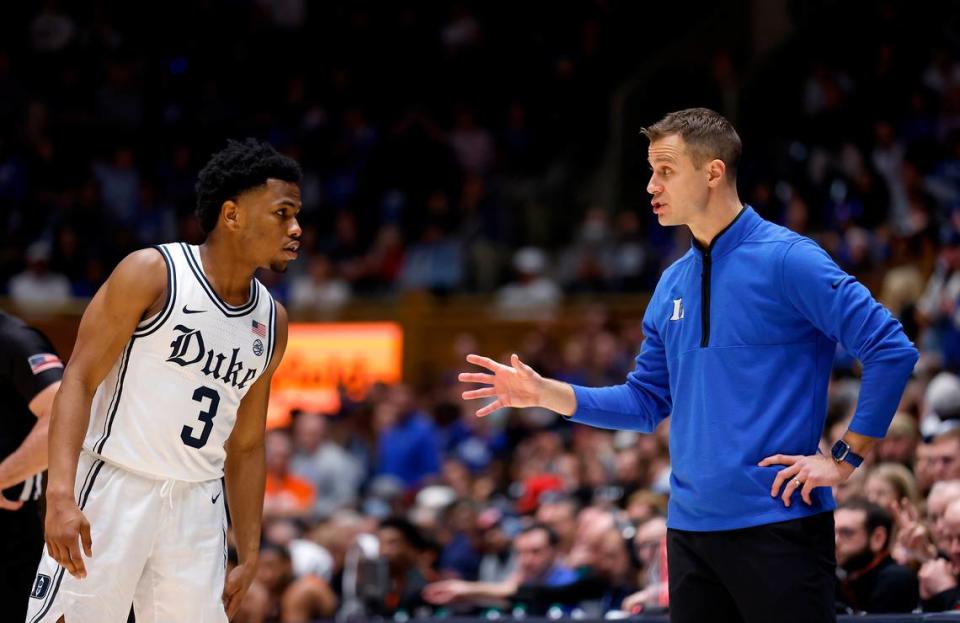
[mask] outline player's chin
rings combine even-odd
[[[275,259],[270,262],[269,267],[271,271],[278,273],[284,273],[287,271],[289,260],[285,259]]]

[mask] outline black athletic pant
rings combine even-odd
[[[36,575],[44,544],[42,526],[36,502],[27,502],[20,510],[14,511],[0,510],[0,603],[2,607],[0,621],[22,621],[26,619],[27,605]]]
[[[668,535],[669,590],[671,623],[835,623],[835,538],[832,512],[825,512],[804,518],[731,531],[695,532],[670,529]]]

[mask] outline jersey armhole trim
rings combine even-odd
[[[276,342],[276,304],[271,295],[270,300],[269,333],[268,347],[267,350],[268,356],[264,368],[265,371],[272,361]]]
[[[162,245],[157,245],[150,247],[159,251],[164,260],[167,271],[167,290],[165,302],[163,308],[150,319],[145,320],[134,332],[132,336],[139,337],[144,337],[151,334],[161,327],[170,316],[175,306],[176,292],[177,288],[175,267],[167,249]]]

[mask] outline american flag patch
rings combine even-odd
[[[255,320],[252,320],[252,332],[256,335],[262,337],[266,337],[266,325]]]
[[[49,353],[43,353],[28,357],[28,363],[34,376],[47,370],[64,367],[63,363],[57,355]]]

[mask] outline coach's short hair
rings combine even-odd
[[[263,185],[271,178],[298,184],[303,176],[300,167],[296,161],[277,152],[271,144],[247,137],[244,141],[228,140],[226,147],[213,155],[200,172],[196,186],[197,200],[196,210],[203,232],[209,234],[216,226],[223,203],[229,200],[236,200],[240,194]]]
[[[651,143],[671,135],[679,135],[685,142],[693,164],[698,168],[710,160],[719,159],[725,163],[727,180],[734,184],[742,150],[741,139],[732,124],[724,117],[711,109],[703,108],[691,108],[669,113],[654,124],[641,130]]]

